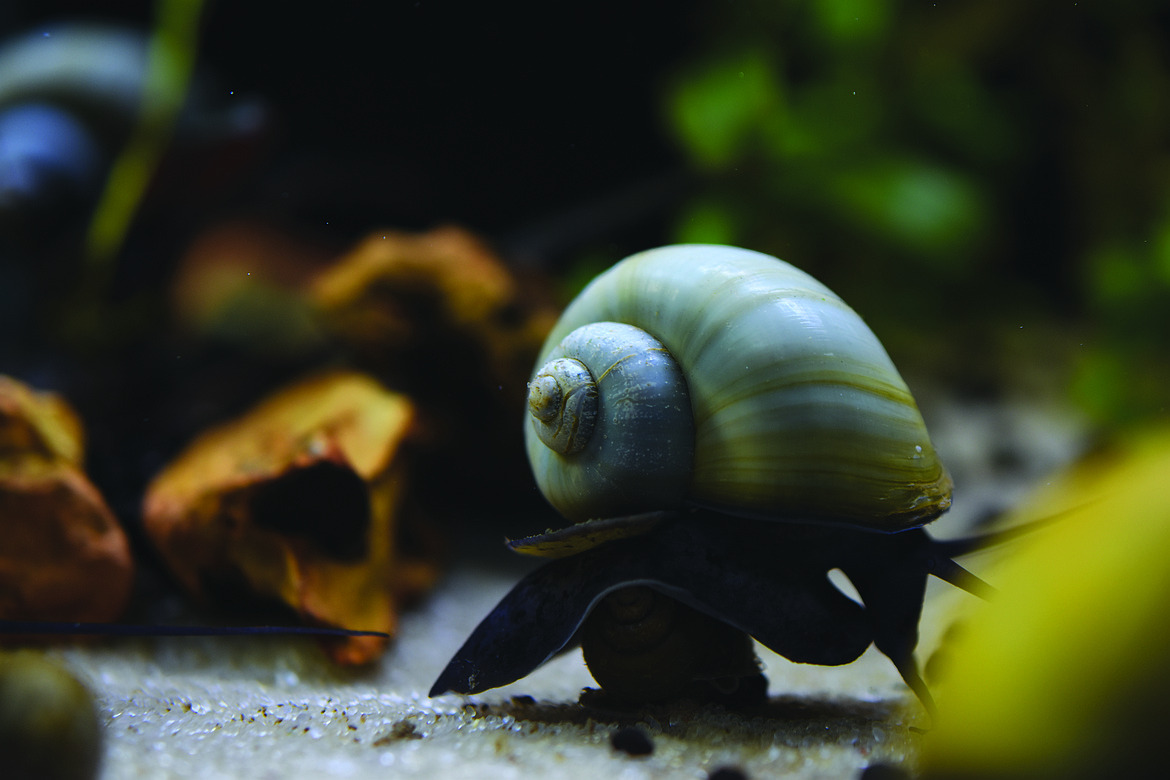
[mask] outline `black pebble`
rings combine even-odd
[[[611,738],[611,742],[614,749],[635,756],[650,755],[653,751],[653,743],[647,734],[641,729],[637,727],[624,727],[614,732]]]
[[[748,780],[747,774],[742,770],[736,767],[720,767],[711,771],[708,775],[708,780]]]

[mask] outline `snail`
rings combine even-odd
[[[654,701],[700,686],[722,695],[759,700],[766,687],[749,636],[791,661],[827,665],[849,664],[873,642],[929,710],[932,702],[914,656],[925,585],[930,573],[979,596],[989,588],[952,559],[989,542],[988,538],[937,542],[922,529],[951,506],[952,481],[934,449],[917,405],[881,344],[857,314],[815,278],[772,256],[729,246],[675,245],[633,254],[593,280],[569,306],[549,336],[530,380],[525,437],[535,482],[571,526],[509,543],[516,552],[555,558],[520,581],[473,632],[436,681],[429,694],[474,693],[514,682],[576,642],[604,694],[616,701]],[[827,578],[832,569],[841,569],[858,590],[862,604],[843,595]]]
[[[8,243],[15,237],[34,246],[62,233],[62,221],[87,221],[113,162],[139,124],[145,95],[159,93],[161,79],[150,80],[150,36],[139,29],[114,25],[66,22],[39,27],[0,41],[0,233]],[[256,100],[234,96],[226,101],[203,70],[197,74],[177,119],[172,147],[163,163],[172,170],[165,174],[183,183],[170,197],[186,204],[194,189],[223,185],[222,173],[236,173],[240,162],[250,158],[267,125],[266,109]]]

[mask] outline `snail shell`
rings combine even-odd
[[[951,480],[932,446],[916,402],[879,341],[853,310],[819,281],[779,259],[749,250],[714,245],[677,245],[630,256],[597,278],[571,303],[545,343],[530,385],[526,446],[537,484],[553,506],[572,522],[693,506],[762,519],[828,521],[893,532],[930,522],[950,506]]]

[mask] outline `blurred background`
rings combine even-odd
[[[176,287],[199,240],[225,224],[259,226],[281,252],[307,265],[338,257],[371,231],[458,225],[481,237],[517,273],[537,277],[544,295],[558,306],[597,271],[634,251],[674,241],[728,242],[783,257],[823,280],[864,316],[906,374],[960,396],[991,402],[1020,395],[1070,406],[1103,431],[1164,418],[1170,329],[1170,9],[1152,0],[1101,2],[958,0],[942,3],[876,0],[596,3],[569,13],[538,2],[343,2],[305,12],[274,2],[10,2],[0,12],[0,208],[0,371],[67,394],[90,426],[91,471],[120,516],[135,516],[144,482],[196,431],[323,358],[321,346],[274,313],[268,323],[190,328]],[[29,41],[69,41],[32,68]],[[102,43],[72,38],[82,24]]]
[[[595,274],[633,252],[672,242],[726,242],[779,256],[819,278],[864,316],[909,382],[956,481],[956,510],[934,528],[1007,508],[1040,477],[1096,443],[1165,422],[1170,347],[1170,5],[1152,0],[945,0],[683,0],[559,5],[536,1],[398,0],[305,7],[271,0],[5,0],[0,6],[0,373],[65,396],[85,423],[86,472],[129,534],[135,562],[161,563],[139,527],[147,484],[202,430],[233,418],[293,380],[324,367],[356,366],[410,399],[422,423],[403,435],[412,493],[400,514],[422,563],[402,590],[421,594],[437,580],[444,544],[463,548],[464,560],[497,567],[496,589],[510,586],[525,563],[510,561],[499,537],[539,531],[559,521],[535,491],[521,448],[519,420],[530,359],[556,311]],[[384,673],[416,702],[435,672],[435,648],[458,643],[493,593],[452,566],[455,584],[404,632]],[[1132,511],[1105,502],[1087,525],[1101,531],[1124,514],[1144,540],[1165,527],[1159,461],[1110,495],[1155,495]],[[163,565],[142,566],[126,620],[167,620],[179,612],[140,608],[168,578]],[[379,260],[383,240],[407,260],[406,280],[378,276],[349,291],[345,269]],[[1136,542],[1116,556],[1118,604],[1166,567],[1132,564]],[[1053,565],[1064,576],[1081,575],[1081,553]],[[1061,628],[1083,601],[1048,608]],[[1062,634],[1043,662],[1071,646]],[[419,663],[401,663],[413,640]],[[305,495],[293,491],[276,515]]]

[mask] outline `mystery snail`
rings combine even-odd
[[[580,642],[591,672],[607,695],[618,701],[647,701],[703,685],[721,696],[763,696],[766,688],[748,636],[793,661],[829,665],[850,663],[874,642],[925,704],[932,705],[913,656],[927,575],[932,574],[973,592],[983,584],[951,560],[987,540],[934,541],[921,529],[950,507],[952,482],[931,444],[915,401],[878,340],[855,312],[820,282],[778,258],[727,246],[681,245],[650,250],[627,258],[593,280],[566,310],[546,342],[530,383],[526,443],[536,481],[548,501],[574,525],[508,544],[518,552],[558,558],[524,578],[481,623],[439,677],[429,694],[473,693],[516,681],[562,650]],[[831,569],[841,569],[858,590],[862,605],[844,596],[827,579]]]

